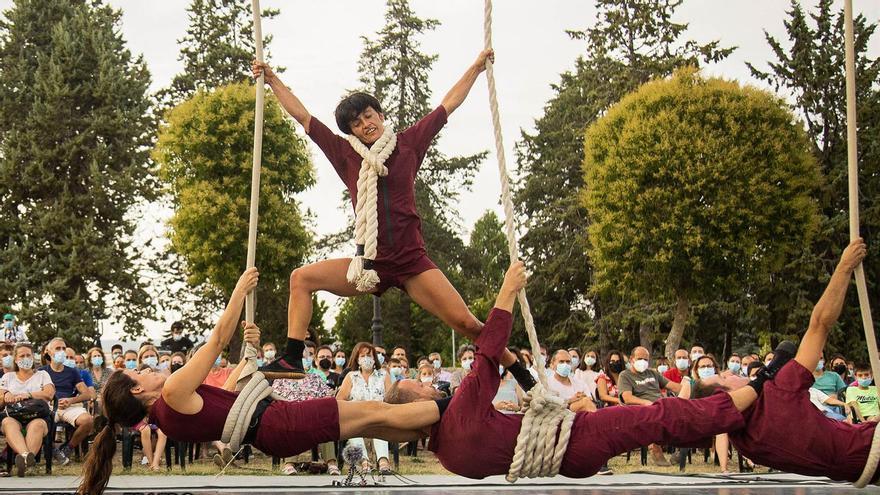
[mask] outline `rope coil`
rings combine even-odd
[[[377,185],[379,176],[387,176],[388,170],[384,163],[396,147],[397,137],[390,127],[386,126],[382,135],[369,149],[355,136],[347,134],[346,138],[355,151],[363,158],[357,184],[357,201],[355,209],[355,241],[358,249],[350,264],[346,278],[361,292],[371,292],[378,284],[380,280],[378,274],[371,264],[377,258],[378,238],[378,190]]]

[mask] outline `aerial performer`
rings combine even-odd
[[[440,402],[441,419],[421,432],[425,436],[430,436],[429,450],[434,451],[444,468],[458,475],[479,479],[489,476],[507,474],[510,469],[524,416],[503,414],[495,409],[492,402],[500,382],[499,363],[509,338],[512,326],[512,311],[517,292],[525,287],[526,278],[522,262],[516,262],[508,269],[494,306],[476,343],[477,353],[470,372],[448,404]],[[683,445],[694,445],[708,437],[737,430],[745,426],[743,413],[760,394],[762,387],[794,354],[778,348],[776,357],[749,386],[727,393],[721,393],[702,399],[664,398],[648,406],[626,406],[601,409],[595,412],[577,412],[571,428],[571,437],[564,455],[559,473],[567,477],[580,478],[592,476],[614,456],[653,443]],[[419,382],[404,380],[393,385],[385,400],[401,403],[427,400]],[[689,379],[683,381],[683,389],[690,390]],[[556,429],[549,434],[556,436]]]
[[[449,116],[462,104],[479,75],[486,69],[487,60],[494,60],[494,50],[484,50],[445,96],[439,106],[412,126],[396,134],[386,122],[381,103],[372,95],[359,92],[344,97],[335,110],[336,125],[346,137],[337,136],[322,122],[311,114],[300,100],[280,79],[266,63],[254,61],[252,67],[254,78],[262,75],[285,111],[302,125],[306,133],[319,147],[333,166],[350,194],[356,217],[355,232],[356,253],[353,258],[328,259],[295,269],[291,274],[288,314],[288,346],[283,356],[260,369],[267,377],[301,369],[302,340],[312,314],[312,293],[324,290],[343,297],[371,294],[378,296],[393,286],[402,289],[420,306],[463,335],[476,340],[483,325],[470,311],[460,295],[428,256],[421,230],[421,220],[415,205],[415,179],[432,141],[446,123]],[[524,389],[530,389],[535,381],[508,350],[504,352],[500,362],[510,370]]]
[[[112,472],[112,461],[116,448],[116,426],[130,427],[147,418],[174,440],[189,442],[211,442],[220,440],[229,414],[239,394],[202,383],[236,330],[246,295],[257,286],[258,270],[251,268],[242,274],[222,315],[205,343],[184,366],[169,376],[148,371],[124,370],[113,373],[102,388],[102,403],[108,423],[99,433],[88,453],[83,469],[83,479],[77,493],[92,495],[103,493]],[[383,438],[392,441],[407,441],[419,438],[419,430],[439,420],[439,405],[431,400],[402,405],[393,405],[382,402],[352,402],[328,398],[297,402],[264,400],[259,403],[249,422],[243,443],[248,443],[270,456],[290,457],[306,451],[322,443],[357,437]],[[253,345],[259,343],[259,330],[254,324],[242,322],[245,341]],[[425,392],[426,399],[437,395]]]

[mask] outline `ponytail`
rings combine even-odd
[[[113,467],[112,463],[116,450],[116,425],[110,421],[100,432],[89,450],[83,466],[83,479],[77,491],[78,495],[95,495],[103,493],[109,481]]]

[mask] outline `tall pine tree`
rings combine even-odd
[[[0,25],[0,184],[3,199],[0,216],[0,298],[14,307],[29,327],[29,338],[38,343],[58,334],[80,349],[95,343],[100,337],[97,321],[109,317],[121,322],[130,333],[139,334],[141,320],[149,316],[149,298],[135,266],[137,253],[132,252],[130,240],[137,220],[129,215],[136,204],[154,195],[148,153],[155,132],[147,92],[150,77],[142,58],[132,56],[119,32],[120,13],[96,0],[17,0]]]

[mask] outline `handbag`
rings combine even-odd
[[[21,401],[16,403],[8,404],[0,411],[0,418],[8,417],[16,420],[23,424],[27,423],[34,419],[40,418],[47,419],[50,417],[51,413],[48,403],[44,400],[32,398]]]

